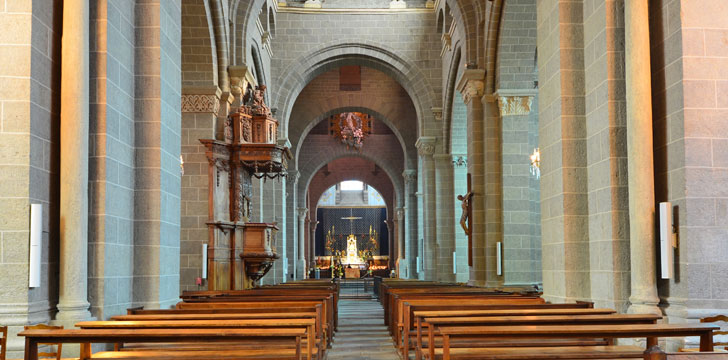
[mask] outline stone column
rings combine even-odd
[[[452,156],[449,154],[436,154],[434,157],[436,169],[436,211],[437,215],[435,220],[438,245],[438,258],[437,281],[455,282],[456,277],[453,271],[453,252],[455,252],[455,243],[453,222],[455,193],[453,179],[453,171]]]
[[[387,226],[388,237],[389,259],[388,263],[391,268],[393,261],[392,251],[394,243],[395,226],[395,222],[396,220],[391,219],[387,219],[386,218],[385,223]]]
[[[60,282],[58,310],[56,320],[65,326],[72,327],[75,322],[91,318],[87,293],[88,253],[88,193],[89,105],[89,6],[86,0],[65,0],[63,8],[63,31],[61,55],[61,71],[63,75],[61,83],[60,186]]]
[[[425,280],[434,280],[437,269],[437,242],[435,220],[437,215],[436,210],[436,192],[435,167],[433,157],[435,151],[436,137],[420,137],[417,141],[416,146],[418,149],[418,153],[422,160],[424,180],[423,184],[424,206],[424,244],[422,266]]]
[[[473,285],[485,285],[486,279],[485,246],[485,180],[485,167],[484,144],[485,135],[484,130],[484,112],[481,98],[483,98],[485,70],[466,69],[457,87],[460,92],[467,107],[468,129],[468,171],[471,175],[472,190],[473,194],[472,201],[471,227],[472,237],[472,256],[473,262],[470,271],[470,278],[469,283]]]
[[[398,277],[401,277],[402,265],[406,259],[404,258],[405,252],[405,208],[397,208],[395,213],[397,224],[397,271]]]
[[[315,248],[316,240],[316,230],[318,225],[318,221],[312,221],[309,229],[310,233],[309,242],[310,248],[309,267],[315,269],[316,259],[316,251],[315,253],[316,247]]]
[[[630,313],[661,313],[657,305],[659,301],[656,284],[656,247],[654,177],[650,57],[648,0],[634,0],[625,2],[625,60],[627,127],[628,172],[631,277]]]
[[[304,255],[305,253],[305,241],[306,229],[305,225],[306,217],[308,212],[308,208],[298,208],[297,211],[299,223],[299,229],[298,233],[299,237],[299,241],[297,255],[297,264],[294,264],[294,273],[297,279],[303,279],[303,274],[305,273],[306,263]]]
[[[407,278],[413,278],[413,273],[416,269],[416,258],[418,253],[417,242],[417,199],[415,194],[417,190],[417,171],[413,169],[408,169],[403,172],[403,176],[405,184],[405,205],[403,213],[404,220],[403,227],[404,236],[402,241],[403,245],[404,259],[400,265],[400,271],[404,271]]]

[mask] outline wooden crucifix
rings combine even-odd
[[[473,267],[472,244],[472,204],[471,200],[473,195],[472,188],[471,179],[471,175],[469,172],[467,175],[467,193],[464,195],[458,195],[457,199],[461,201],[462,213],[460,221],[460,224],[468,238],[468,265]]]

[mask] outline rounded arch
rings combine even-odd
[[[444,10],[441,9],[438,13],[437,22],[437,33],[440,34],[447,32],[445,28],[445,19]]]
[[[324,112],[312,121],[308,123],[301,133],[298,141],[294,143],[294,161],[297,169],[298,167],[298,155],[305,140],[312,129],[322,121],[332,115],[347,112],[357,112],[366,113],[373,116],[377,120],[385,124],[394,134],[398,140],[401,147],[404,159],[408,159],[408,152],[405,144],[407,143],[400,132],[384,114],[365,106],[347,106],[330,109]],[[366,145],[363,151],[366,151]]]
[[[453,16],[453,21],[456,21],[464,27],[463,31],[465,44],[463,52],[466,63],[473,63],[477,64],[479,68],[484,68],[486,64],[486,60],[480,54],[479,32],[478,25],[479,25],[478,16],[479,7],[478,0],[447,0],[445,8],[449,7],[451,11],[445,11]],[[494,2],[500,2],[500,0],[493,0],[488,2],[492,9],[496,9]]]
[[[305,86],[312,80],[326,71],[346,65],[357,65],[370,67],[381,71],[393,78],[403,87],[414,103],[418,121],[418,133],[422,134],[425,120],[433,121],[432,109],[434,102],[434,93],[424,74],[412,60],[403,58],[394,51],[381,44],[366,42],[359,43],[341,42],[334,42],[320,46],[306,55],[301,57],[301,61],[293,61],[290,66],[283,70],[276,87],[277,91],[274,95],[274,102],[282,115],[282,133],[287,135],[290,112],[296,99]]]
[[[276,26],[275,11],[269,8],[268,13],[268,21],[269,33],[272,39],[276,34]]]
[[[347,153],[324,153],[329,155],[318,157],[316,163],[310,168],[313,170],[302,173],[299,180],[298,197],[298,204],[306,204],[306,198],[307,192],[315,175],[326,165],[336,160],[349,157],[354,158],[362,158],[370,161],[383,170],[389,179],[393,186],[396,203],[392,205],[402,206],[403,202],[402,191],[403,193],[403,184],[400,176],[396,176],[402,173],[402,170],[394,169],[387,163],[380,158],[370,154],[346,152]]]
[[[194,49],[188,55],[182,54],[182,69],[194,69],[194,71],[182,71],[182,86],[218,86],[219,82],[217,51],[211,9],[208,2],[203,0],[187,0],[182,8],[182,15],[181,24],[184,29],[181,39],[181,47],[188,49]]]
[[[462,51],[460,46],[455,48],[455,49],[453,58],[448,71],[448,75],[446,85],[445,103],[443,129],[443,138],[445,142],[444,149],[452,153],[452,137],[453,133],[452,129],[453,123],[453,113],[456,89],[455,91],[456,84],[461,73]]]
[[[388,176],[374,175],[366,170],[362,171],[358,169],[340,169],[345,171],[338,171],[326,174],[322,171],[323,167],[312,176],[312,183],[307,189],[310,203],[309,211],[312,211],[317,208],[321,196],[330,188],[340,182],[350,180],[356,180],[361,181],[372,187],[382,196],[389,215],[393,215],[395,190],[394,185]],[[343,159],[348,163],[354,163],[355,166],[362,162],[370,162],[361,158],[359,162],[350,158],[345,157],[333,161],[328,164],[336,164],[337,169]],[[313,180],[316,181],[314,186]]]
[[[269,20],[269,15],[268,17],[269,10],[269,6],[268,8],[267,3],[262,3],[260,11],[258,15],[258,20],[262,26],[263,30],[270,33]]]

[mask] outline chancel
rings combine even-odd
[[[0,359],[37,358],[39,353],[60,353],[64,358],[185,359],[341,359],[718,359],[723,351],[728,321],[728,0],[1,0],[0,15]]]

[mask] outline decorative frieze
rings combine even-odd
[[[193,95],[182,95],[181,104],[183,114],[184,113],[211,113],[215,114],[219,111],[220,105],[219,96],[211,94],[205,95],[195,94]]]

